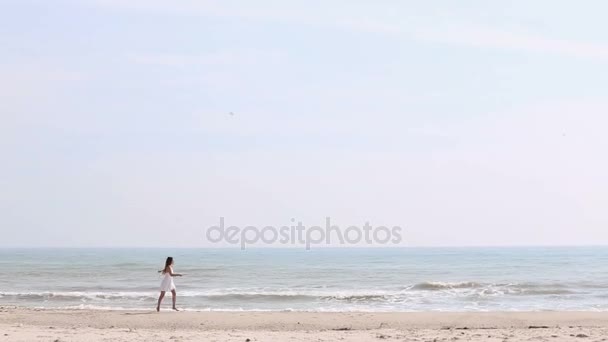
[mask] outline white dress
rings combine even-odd
[[[170,268],[170,272],[165,273],[160,286],[160,291],[163,291],[168,292],[176,289],[175,285],[173,281],[173,276],[172,278],[171,273],[173,273],[173,270],[171,266]]]

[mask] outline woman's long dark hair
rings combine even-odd
[[[164,274],[169,266],[172,265],[173,261],[173,257],[167,257],[165,264],[165,266],[163,270],[159,271],[159,272]]]

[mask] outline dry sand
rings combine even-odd
[[[177,312],[96,311],[76,310],[69,311],[38,310],[0,307],[0,341],[241,341],[454,341],[608,341],[608,313],[577,312],[483,313],[318,313],[284,312]]]

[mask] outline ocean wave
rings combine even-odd
[[[580,294],[582,290],[554,284],[538,284],[484,283],[469,281],[471,282],[424,282],[397,288],[365,289],[346,289],[314,288],[293,290],[289,288],[233,288],[213,289],[197,291],[189,290],[178,291],[178,297],[195,298],[215,303],[228,302],[339,302],[350,303],[364,303],[403,302],[422,298],[428,300],[450,297],[460,297],[464,299],[493,297],[500,296],[549,296],[572,295]],[[96,302],[129,301],[148,301],[155,300],[159,294],[155,289],[148,291],[51,291],[29,292],[0,292],[0,299],[6,299],[30,301],[71,301]]]
[[[93,299],[103,300],[152,298],[156,295],[151,292],[92,292],[70,291],[59,291],[55,292],[43,291],[41,292],[0,292],[0,298],[11,298],[29,300],[56,300]]]
[[[536,283],[491,283],[469,282],[422,282],[411,287],[412,290],[423,291],[452,292],[456,294],[475,294],[479,296],[490,295],[511,295],[515,296],[522,295],[532,296],[537,295],[564,295],[581,293],[575,286],[569,286],[565,284],[556,284],[552,283],[548,284]]]
[[[474,282],[457,282],[453,283],[445,282],[425,282],[414,285],[410,288],[417,290],[427,290],[431,291],[438,290],[455,289],[459,289],[478,288],[484,285]]]

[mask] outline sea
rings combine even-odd
[[[152,310],[156,307],[161,277],[157,271],[161,269],[167,256],[175,258],[174,271],[185,275],[175,278],[178,308],[192,311],[288,311],[339,312],[352,311],[375,312],[460,311],[608,311],[608,247],[559,247],[477,248],[320,248],[311,250],[266,248],[241,250],[235,249],[0,249],[0,305],[45,309]],[[162,307],[169,310],[171,301],[169,293]]]

